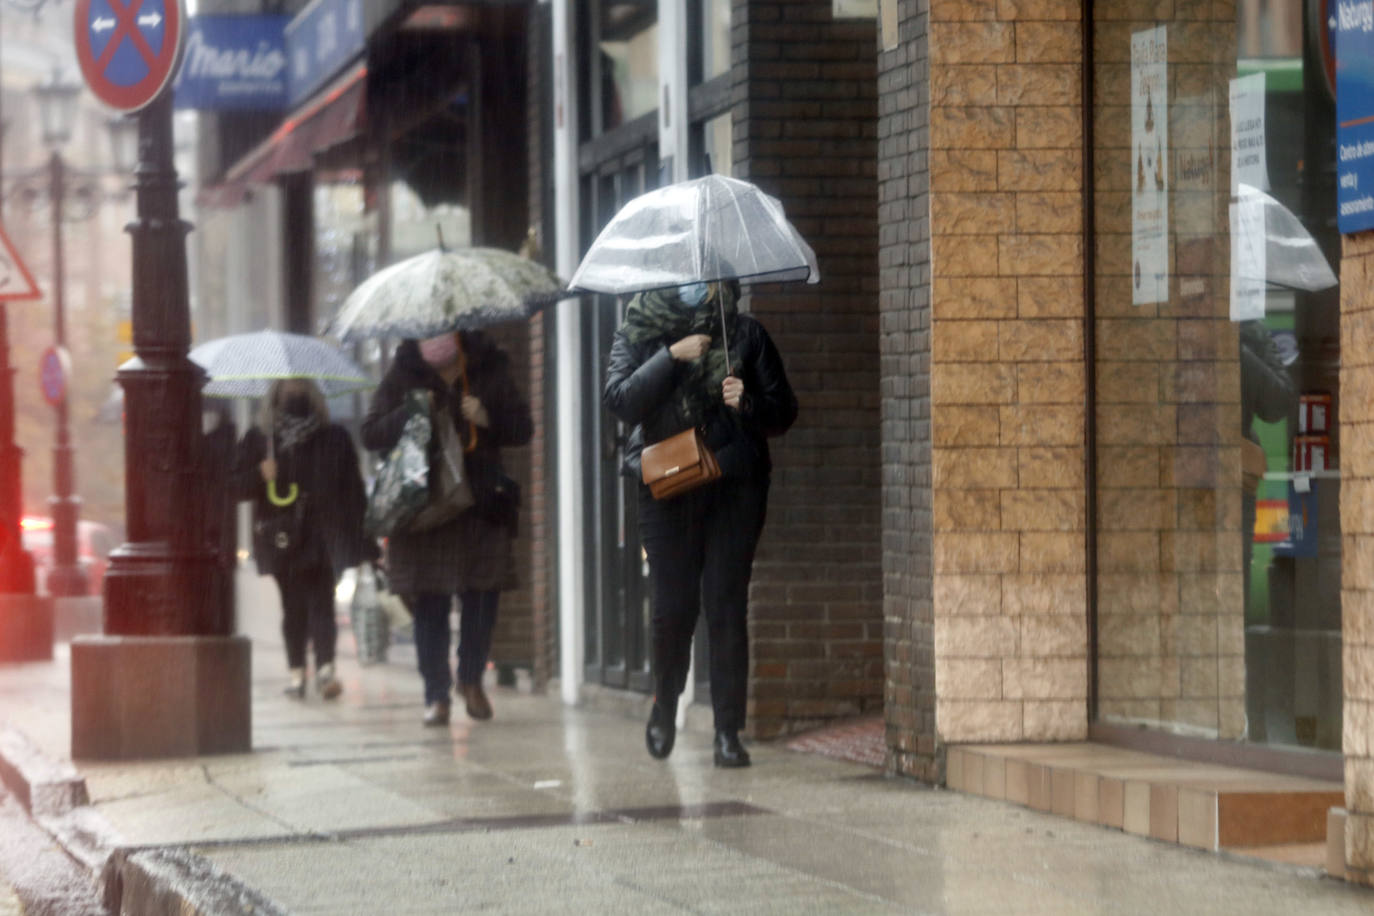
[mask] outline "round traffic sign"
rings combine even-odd
[[[70,373],[70,359],[64,347],[50,346],[43,353],[40,358],[39,368],[40,384],[43,396],[48,403],[55,407],[63,403],[67,397],[68,380]]]
[[[74,33],[76,53],[85,82],[100,100],[115,108],[126,111],[139,110],[155,99],[172,77],[177,66],[184,21],[179,0],[76,0]]]

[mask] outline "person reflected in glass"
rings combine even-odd
[[[283,616],[282,627],[289,670],[288,696],[303,698],[306,692],[307,647],[314,649],[316,691],[325,699],[335,699],[342,690],[335,667],[336,640],[335,587],[343,571],[376,557],[376,544],[364,534],[363,521],[366,498],[356,449],[346,428],[331,422],[325,398],[316,383],[305,379],[283,379],[272,384],[256,425],[246,431],[236,453],[233,488],[237,500],[252,500],[253,551],[260,574],[274,576],[280,592]]]
[[[645,734],[647,750],[654,758],[665,759],[674,747],[678,700],[686,685],[696,620],[704,610],[709,641],[709,676],[715,728],[714,763],[720,767],[748,767],[751,758],[738,737],[745,726],[749,654],[747,624],[748,592],[756,546],[764,527],[772,464],[767,440],[789,430],[799,409],[779,352],[759,320],[738,311],[739,285],[734,280],[644,292],[632,297],[611,349],[603,398],[607,410],[632,428],[625,447],[622,473],[639,481],[639,533],[649,561],[652,601],[652,661],[655,696]],[[722,471],[719,480],[669,499],[657,500],[642,481],[641,454],[644,448],[692,427],[700,428]]]
[[[1257,494],[1267,468],[1267,459],[1255,426],[1256,420],[1275,423],[1288,417],[1296,403],[1295,385],[1270,332],[1262,321],[1250,320],[1239,324],[1242,439],[1242,493],[1243,599],[1248,613],[1249,606],[1251,566],[1257,510]]]
[[[529,443],[534,430],[528,403],[515,384],[508,355],[480,330],[445,333],[423,341],[405,340],[396,348],[394,361],[375,394],[360,432],[364,446],[383,455],[399,441],[407,418],[406,393],[415,388],[429,393],[434,423],[448,423],[462,453],[462,468],[471,490],[471,506],[440,524],[393,534],[386,545],[386,568],[390,590],[403,598],[414,619],[414,636],[425,701],[424,726],[444,726],[450,721],[449,690],[454,686],[448,658],[451,641],[450,612],[455,594],[460,601],[460,628],[457,655],[457,689],[471,718],[485,721],[494,714],[481,682],[488,663],[501,591],[516,587],[513,541],[518,520],[519,494],[515,482],[504,473],[500,450]],[[443,459],[442,429],[437,428],[429,448],[431,470]]]

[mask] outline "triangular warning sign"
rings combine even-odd
[[[30,272],[4,230],[3,224],[0,224],[0,302],[41,298],[42,294]]]

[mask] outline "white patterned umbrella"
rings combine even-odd
[[[300,377],[316,381],[327,398],[375,386],[374,382],[347,356],[332,344],[318,338],[270,330],[229,336],[212,340],[198,346],[190,352],[189,358],[205,369],[210,378],[202,393],[213,397],[253,398],[266,396],[273,381]]]
[[[771,282],[802,280],[813,284],[820,281],[815,253],[787,219],[780,202],[747,181],[714,175],[669,185],[640,195],[623,206],[593,242],[569,283],[570,288],[617,294],[734,278]]]
[[[502,249],[478,247],[451,249],[440,247],[378,271],[357,287],[341,305],[328,330],[343,341],[382,337],[425,339],[450,331],[478,329],[502,322],[526,319],[540,308],[568,295],[559,279],[540,263]]]

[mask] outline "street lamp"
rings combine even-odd
[[[54,313],[54,334],[58,360],[44,368],[62,371],[61,385],[49,388],[46,392],[54,404],[57,422],[54,450],[54,495],[48,500],[53,521],[53,568],[48,575],[47,588],[56,597],[85,595],[88,590],[87,575],[78,562],[77,535],[80,501],[75,495],[74,451],[70,437],[68,385],[65,368],[66,335],[64,250],[62,225],[65,220],[89,218],[108,196],[102,188],[100,174],[69,168],[60,151],[72,139],[81,88],[63,81],[56,72],[49,81],[34,88],[43,143],[51,150],[45,169],[48,187],[45,196],[36,187],[39,171],[13,177],[20,183],[18,199],[33,209],[43,196],[48,202],[52,232],[52,293]],[[137,157],[137,124],[122,118],[108,122],[112,151],[117,172],[128,176]]]
[[[66,198],[66,166],[59,151],[70,140],[80,87],[62,82],[56,72],[52,79],[34,90],[39,109],[43,141],[51,150],[49,161],[53,262],[54,337],[59,352],[65,359],[66,341],[64,288],[63,211]],[[77,524],[81,502],[75,495],[74,450],[71,443],[69,425],[69,379],[63,379],[60,391],[55,393],[57,424],[54,452],[54,494],[49,500],[53,524],[53,547],[54,565],[48,576],[47,589],[55,597],[85,595],[88,589],[87,575],[77,561]]]

